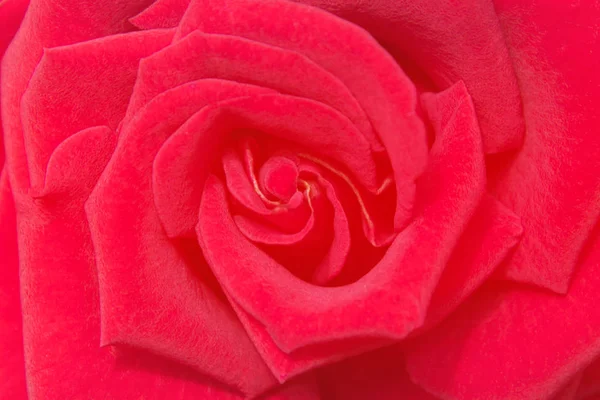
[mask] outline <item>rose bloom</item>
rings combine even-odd
[[[600,151],[600,42],[600,6],[597,1],[469,0],[304,0],[3,0],[0,4],[2,154],[0,160],[0,399],[224,399],[581,400],[600,399]]]

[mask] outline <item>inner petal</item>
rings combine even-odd
[[[298,168],[295,162],[288,158],[283,156],[273,156],[261,167],[259,175],[260,182],[265,190],[270,194],[280,200],[287,202],[297,191]]]

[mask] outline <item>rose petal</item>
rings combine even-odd
[[[167,139],[160,148],[153,163],[152,185],[155,204],[163,226],[170,237],[186,236],[194,232],[204,181],[217,162],[222,144],[231,132],[230,125],[223,120],[223,116],[209,107],[205,107],[212,101],[219,101],[231,98],[269,93],[270,90],[255,86],[226,81],[203,80],[193,84],[187,84],[179,87],[178,91],[185,96],[185,90],[199,90],[204,89],[212,92],[206,93],[206,103]],[[165,106],[175,113],[180,112],[165,101]],[[213,84],[220,81],[218,85]]]
[[[123,126],[117,149],[87,204],[87,213],[94,243],[99,276],[102,344],[125,344],[145,349],[194,368],[250,395],[255,395],[271,386],[275,380],[254,348],[240,324],[227,306],[215,293],[206,272],[202,270],[203,260],[194,247],[171,241],[165,233],[153,204],[152,167],[154,158],[165,140],[199,109],[220,99],[244,94],[254,89],[234,82],[214,80],[203,80],[176,87],[153,99],[130,123]]]
[[[295,162],[286,157],[276,155],[268,159],[261,167],[259,173],[259,181],[264,190],[279,200],[286,202],[298,191],[297,187],[299,171]]]
[[[524,146],[495,189],[499,199],[521,216],[525,232],[523,238],[507,268],[506,276],[514,280],[531,283],[561,293],[566,293],[583,245],[600,213],[598,202],[600,198],[600,143],[597,132],[600,121],[596,110],[600,96],[600,86],[597,71],[600,67],[600,58],[588,50],[598,47],[599,41],[595,26],[600,9],[596,3],[583,3],[572,7],[560,1],[553,1],[549,7],[537,7],[533,2],[495,1],[510,44],[523,94],[527,131]]]
[[[36,198],[52,195],[71,196],[75,193],[79,192],[81,187],[94,187],[99,175],[89,174],[83,175],[77,171],[87,170],[87,165],[105,165],[111,156],[116,144],[116,134],[107,126],[98,126],[85,129],[70,136],[55,148],[49,159],[45,176],[45,184],[43,188],[34,188],[28,192]],[[88,158],[82,158],[80,154],[86,154]]]
[[[344,83],[365,111],[374,128],[391,157],[390,161],[394,172],[397,191],[397,208],[395,218],[396,229],[403,227],[411,216],[415,190],[414,179],[423,171],[427,158],[427,148],[424,128],[416,113],[416,93],[414,87],[395,62],[374,40],[369,34],[356,26],[318,9],[293,3],[274,0],[192,0],[178,28],[176,41],[198,29],[204,32],[238,36],[299,52],[329,71]],[[281,14],[294,23],[281,23]]]
[[[598,358],[589,366],[582,372],[582,376],[579,388],[577,394],[577,398],[581,398],[587,400],[589,396],[600,396],[600,358]]]
[[[127,19],[145,7],[151,0],[124,1],[116,8],[114,3],[86,0],[67,0],[55,1],[37,0],[31,2],[20,29],[4,57],[2,71],[2,108],[7,156],[11,165],[11,182],[14,190],[23,190],[29,187],[29,174],[21,124],[20,103],[24,92],[45,48],[60,46],[124,32],[130,29]],[[66,25],[63,21],[70,21]]]
[[[516,78],[509,49],[504,38],[504,31],[500,25],[492,2],[477,0],[448,1],[430,0],[420,0],[416,2],[409,0],[374,0],[367,2],[360,0],[300,0],[300,2],[320,7],[365,28],[396,55],[415,64],[420,73],[424,73],[442,89],[450,87],[458,80],[463,80],[472,97],[480,126],[485,153],[498,153],[521,146],[525,132],[520,91],[520,83]],[[548,7],[554,15],[558,15],[553,7]],[[515,1],[516,6],[522,6],[523,1]]]
[[[23,131],[32,186],[43,187],[44,183],[46,166],[53,151],[63,140],[78,131],[94,125],[106,125],[115,130],[124,115],[136,77],[139,60],[165,46],[170,42],[172,35],[171,31],[145,31],[137,33],[124,34],[46,50],[35,72],[23,97],[21,114],[23,123]]]
[[[201,204],[197,233],[205,257],[220,283],[233,302],[263,325],[281,351],[274,353],[272,348],[262,350],[263,358],[268,354],[271,368],[276,368],[274,359],[286,358],[285,354],[311,344],[367,336],[381,338],[401,338],[421,324],[432,292],[455,244],[483,195],[484,177],[483,156],[479,134],[471,103],[463,85],[459,85],[431,100],[431,110],[439,136],[432,151],[430,167],[420,182],[421,213],[412,224],[399,234],[380,263],[358,282],[342,287],[325,288],[313,286],[299,280],[244,238],[235,226],[227,208],[223,186],[215,177],[209,178],[206,183]],[[281,378],[294,372],[294,361],[290,358],[286,371],[274,371]],[[298,369],[306,367],[299,362]]]
[[[0,61],[1,61],[5,51],[13,39],[20,25],[29,3],[29,0],[6,0],[1,2],[0,3]],[[0,114],[0,169],[4,164],[5,155],[4,152],[4,143],[2,123],[2,117]]]
[[[350,230],[347,215],[340,201],[333,185],[322,176],[317,169],[305,164],[300,167],[302,171],[307,171],[315,174],[319,186],[325,189],[326,196],[333,207],[334,214],[332,223],[333,229],[333,239],[325,256],[317,266],[314,272],[312,281],[318,285],[323,285],[329,282],[338,276],[341,272],[347,259],[351,246],[351,241]]]
[[[189,0],[155,0],[151,5],[138,14],[128,20],[131,24],[140,29],[145,29],[176,28],[189,4]]]
[[[216,150],[229,134],[241,129],[251,129],[301,144],[310,151],[322,153],[326,150],[328,156],[346,166],[367,186],[375,186],[374,162],[367,142],[345,117],[321,103],[293,96],[264,94],[248,97],[222,101],[201,110],[165,143],[155,159],[153,178],[155,199],[161,220],[170,236],[184,235],[193,230],[196,223],[203,181],[214,163],[213,158],[217,156]],[[209,139],[212,144],[205,143]]]
[[[367,399],[388,400],[435,400],[436,398],[412,383],[405,369],[403,356],[399,346],[390,346],[328,366],[318,373],[324,395],[328,399],[361,400]]]
[[[312,270],[312,276],[309,281],[318,285],[324,285],[336,277],[341,272],[349,252],[351,239],[348,222],[344,209],[338,198],[334,188],[327,180],[322,177],[319,170],[310,165],[300,165],[301,172],[309,173],[314,177],[316,186],[312,190],[305,193],[312,212],[303,229],[295,233],[287,234],[276,231],[269,226],[260,223],[253,219],[237,215],[234,218],[235,224],[246,237],[256,243],[283,246],[277,249],[278,253],[290,254],[302,270],[295,274],[303,277]],[[325,254],[313,268],[307,265],[304,257],[299,257],[295,252],[299,251],[307,255],[310,261],[315,254],[320,252],[311,246],[328,246]],[[332,226],[332,235],[331,240],[322,232],[324,223]],[[323,201],[328,202],[329,206],[333,208],[333,214],[330,221],[329,211],[324,206]],[[316,190],[323,191],[326,199],[320,194],[312,194]],[[297,250],[291,245],[298,244]],[[309,199],[312,195],[317,198]]]
[[[25,352],[25,364],[29,399],[108,398],[133,398],[141,396],[148,399],[163,399],[176,393],[185,393],[192,398],[208,398],[213,395],[232,399],[236,396],[196,380],[192,373],[156,360],[127,368],[117,368],[113,351],[100,348],[100,303],[94,253],[83,205],[91,190],[94,181],[102,171],[107,160],[97,156],[97,150],[89,140],[98,130],[93,128],[75,135],[59,146],[59,153],[54,160],[56,171],[67,171],[73,179],[79,179],[81,183],[77,191],[70,191],[66,196],[62,193],[34,200],[24,195],[17,196],[19,242],[26,250],[19,253],[23,317],[23,336]],[[85,168],[71,168],[81,164]],[[166,370],[171,371],[169,376],[164,374]]]
[[[14,400],[27,399],[24,365],[21,308],[19,285],[19,263],[17,247],[16,214],[6,168],[5,167],[0,175],[0,248],[2,252],[2,261],[0,267],[0,326],[2,326],[2,335],[0,335],[0,356],[2,360],[0,364],[0,397]]]
[[[527,290],[521,286],[496,283],[483,288],[448,319],[436,328],[418,339],[407,349],[407,366],[412,378],[420,385],[444,399],[471,399],[476,398],[497,399],[518,398],[523,400],[547,398],[554,394],[573,376],[600,354],[600,313],[597,305],[597,290],[600,284],[600,276],[597,271],[600,260],[600,235],[596,234],[566,297],[537,290]]]
[[[232,196],[236,200],[244,207],[263,220],[278,228],[283,232],[296,232],[306,225],[311,212],[301,192],[297,192],[289,201],[286,207],[279,207],[269,208],[260,197],[249,176],[250,171],[253,167],[250,148],[245,148],[246,161],[248,165],[246,169],[236,152],[230,148],[224,150],[222,161],[228,191]]]
[[[519,218],[499,202],[488,195],[483,199],[460,239],[442,275],[431,300],[427,314],[427,318],[422,329],[428,328],[445,318],[481,285],[485,282],[501,263],[509,252],[517,243],[522,233],[522,229]]]
[[[347,88],[332,74],[299,53],[233,36],[207,34],[197,31],[182,40],[147,58],[141,62],[138,80],[132,97],[127,119],[152,98],[163,91],[192,80],[204,78],[217,78],[267,87],[283,93],[309,98],[326,104],[346,115],[358,128],[376,149],[382,149],[363,110]],[[164,77],[168,70],[168,78]]]
[[[581,372],[580,372],[562,387],[558,393],[551,398],[551,400],[575,400],[579,399],[578,394],[578,388],[579,388],[582,376]]]

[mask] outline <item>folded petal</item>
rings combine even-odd
[[[57,148],[55,167],[81,183],[76,190],[53,192],[34,199],[22,194],[16,197],[18,213],[17,217],[19,242],[23,249],[19,256],[23,315],[23,337],[25,352],[25,365],[29,399],[103,398],[128,399],[142,396],[148,399],[161,399],[174,396],[181,399],[212,398],[234,399],[238,396],[200,380],[190,371],[158,359],[128,356],[129,362],[125,368],[111,348],[101,348],[100,301],[95,255],[84,211],[84,203],[93,187],[93,183],[101,173],[107,160],[97,154],[111,155],[94,147],[92,139],[99,130],[90,129],[74,135]]]
[[[272,89],[279,92],[312,99],[330,106],[348,117],[358,128],[375,148],[380,150],[381,146],[373,131],[364,111],[345,85],[331,73],[300,53],[234,36],[203,33],[197,30],[184,39],[142,61],[136,85],[128,112],[129,117],[156,95],[175,86],[194,80],[205,78],[216,78],[257,85]]]
[[[413,380],[431,392],[444,399],[455,399],[464,400],[476,398],[497,399],[518,398],[523,400],[544,399],[556,394],[576,374],[600,354],[600,313],[597,306],[597,290],[600,284],[598,270],[600,263],[600,235],[596,234],[589,246],[567,296],[562,296],[519,286],[496,282],[484,287],[438,327],[418,339],[407,348],[407,366]]]
[[[524,228],[523,238],[506,270],[505,276],[518,281],[530,283],[561,293],[567,292],[582,248],[600,213],[598,202],[600,198],[600,145],[597,128],[600,120],[597,110],[600,87],[597,71],[600,67],[600,57],[590,50],[598,47],[599,39],[595,26],[600,10],[600,6],[593,2],[583,2],[572,5],[559,1],[553,1],[543,8],[530,1],[497,0],[495,4],[508,39],[522,91],[527,132],[524,144],[507,172],[491,171],[500,175],[499,182],[494,189],[499,199],[521,217]]]
[[[374,129],[389,154],[397,191],[397,205],[394,223],[397,229],[404,227],[410,218],[415,194],[414,180],[424,169],[427,159],[427,147],[424,127],[416,112],[416,91],[414,86],[387,52],[365,31],[354,25],[321,10],[286,1],[270,0],[193,0],[180,23],[175,39],[179,40],[197,30],[209,33],[239,36],[255,41],[295,51],[307,57],[331,73],[344,83],[365,111]],[[280,23],[282,14],[290,23]]]
[[[23,94],[36,67],[43,55],[44,49],[71,44],[131,30],[132,26],[126,20],[148,5],[151,0],[120,1],[117,8],[113,2],[100,2],[88,0],[64,0],[58,1],[32,0],[20,29],[4,57],[2,72],[2,118],[4,126],[7,155],[11,165],[11,182],[14,190],[20,191],[29,187],[29,171],[28,160],[24,144],[21,122],[20,104]]]
[[[103,345],[126,345],[147,350],[168,359],[193,368],[200,374],[211,377],[247,395],[255,395],[267,389],[276,382],[247,336],[243,328],[219,293],[218,286],[211,277],[195,243],[171,240],[164,231],[153,201],[153,163],[163,143],[197,111],[220,99],[242,95],[253,89],[231,81],[204,80],[183,85],[162,94],[149,103],[129,124],[124,124],[118,144],[113,156],[88,201],[86,208],[96,255],[100,289],[101,341]]]
[[[153,195],[159,216],[168,235],[172,237],[188,235],[194,233],[204,181],[217,164],[223,145],[234,129],[229,122],[230,117],[222,115],[217,109],[207,106],[195,113],[164,142],[153,161]],[[183,85],[177,90],[185,96],[184,89],[195,90],[205,86],[209,91],[210,82],[222,82],[211,87],[219,89],[213,93],[213,101],[222,101],[229,97],[233,98],[264,94],[272,91],[256,86],[240,84],[235,82],[206,80],[199,81],[198,85],[190,84]],[[173,112],[179,111],[166,105]]]
[[[362,400],[367,399],[390,400],[436,400],[437,398],[429,394],[411,382],[405,369],[403,356],[399,346],[389,346],[382,349],[364,354],[323,368],[319,373],[319,378],[324,396],[328,399],[335,400]]]
[[[324,9],[365,28],[397,58],[402,66],[404,60],[408,60],[418,72],[434,82],[438,89],[445,89],[462,79],[471,94],[481,129],[483,145],[486,153],[497,153],[517,148],[522,144],[525,130],[520,91],[521,81],[517,79],[510,48],[505,39],[492,1],[468,0],[459,2],[447,0],[396,0],[392,2],[385,0],[364,1],[360,0],[299,0],[299,2],[313,5]],[[553,15],[560,15],[551,7],[547,7]],[[519,1],[512,1],[518,8],[523,4]]]
[[[428,328],[445,318],[481,285],[488,279],[505,258],[511,249],[517,244],[522,232],[520,219],[498,201],[487,195],[483,199],[456,246],[435,290],[428,309],[427,318],[422,329]]]
[[[169,43],[173,34],[169,31],[164,30],[124,34],[46,50],[35,72],[23,97],[21,114],[23,126],[23,130],[32,187],[43,187],[47,163],[54,149],[65,139],[76,132],[91,126],[104,125],[116,130],[125,113],[136,78],[139,61],[143,57],[153,53]]]
[[[432,151],[430,167],[419,182],[423,208],[416,220],[398,235],[379,264],[357,282],[341,287],[316,287],[298,279],[274,260],[243,237],[235,225],[228,209],[224,187],[217,177],[210,177],[206,182],[201,203],[197,234],[207,261],[241,318],[246,321],[246,329],[254,331],[253,339],[268,364],[280,380],[303,370],[309,365],[341,357],[339,352],[317,358],[314,352],[302,355],[290,354],[306,346],[351,339],[376,338],[379,344],[383,338],[402,338],[422,323],[428,302],[454,246],[483,195],[484,171],[480,136],[470,101],[463,85],[459,85],[431,99],[430,110],[439,134]]]

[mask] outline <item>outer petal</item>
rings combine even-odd
[[[171,241],[164,231],[154,206],[152,187],[152,167],[156,154],[169,136],[199,109],[224,99],[247,95],[255,91],[256,87],[218,80],[204,80],[183,85],[162,94],[149,103],[130,123],[123,126],[118,146],[87,204],[87,212],[96,252],[99,280],[103,344],[123,344],[145,349],[193,368],[249,395],[255,395],[267,389],[276,382],[253,346],[239,322],[219,294],[217,286],[213,283],[195,243]]]
[[[583,371],[579,389],[577,393],[578,394],[578,398],[587,399],[587,396],[594,396],[592,395],[600,396],[600,358],[595,360],[595,361]]]
[[[547,398],[557,393],[566,382],[600,354],[600,312],[597,306],[597,292],[600,285],[600,235],[596,232],[567,296],[559,296],[541,291],[529,290],[520,286],[512,288],[497,283],[488,285],[437,328],[420,338],[407,349],[408,369],[413,379],[429,391],[444,399],[455,399],[464,400],[476,398],[534,400]]]
[[[21,115],[32,187],[43,187],[47,163],[56,146],[69,136],[82,129],[97,125],[106,125],[115,130],[125,113],[136,78],[138,66],[140,59],[162,48],[170,42],[172,35],[170,31],[163,30],[117,35],[62,47],[58,47],[46,50],[35,72],[23,97]]]
[[[492,2],[487,0],[464,0],[459,2],[450,0],[394,0],[374,0],[366,2],[361,0],[298,0],[301,2],[317,6],[334,13],[365,28],[398,57],[401,65],[407,59],[409,64],[432,79],[441,90],[447,88],[459,80],[463,80],[473,99],[481,129],[485,153],[494,153],[516,148],[521,144],[525,130],[519,88],[506,43]]]
[[[54,155],[53,170],[78,182],[77,191],[53,192],[37,200],[24,195],[17,195],[20,270],[23,316],[23,335],[29,400],[97,399],[101,398],[122,399],[140,398],[151,399],[196,399],[200,398],[233,399],[238,397],[198,379],[196,375],[178,365],[150,356],[133,353],[116,355],[110,348],[100,348],[100,324],[98,283],[94,254],[83,206],[84,202],[92,188],[90,182],[95,182],[111,153],[98,149],[94,135],[98,134],[99,129],[91,129],[75,135],[58,147]]]
[[[600,213],[600,143],[598,139],[600,82],[597,72],[600,68],[600,58],[593,49],[600,47],[600,39],[597,32],[597,21],[600,15],[600,4],[592,1],[570,2],[553,1],[543,7],[532,1],[497,0],[496,5],[510,44],[523,95],[527,130],[526,140],[508,172],[501,176],[495,190],[499,199],[521,216],[525,231],[523,239],[507,269],[506,275],[513,279],[535,284],[562,293],[566,293],[582,247]]]
[[[25,379],[22,329],[21,306],[19,287],[19,262],[17,248],[16,213],[11,190],[9,185],[7,172],[4,168],[0,175],[0,252],[2,256],[0,262],[0,325],[2,329],[2,335],[0,335],[0,380],[0,398],[19,400],[27,398]]]
[[[11,183],[14,190],[20,191],[29,187],[29,174],[21,124],[20,102],[34,70],[42,56],[44,48],[60,46],[127,31],[132,27],[126,20],[145,7],[151,0],[118,0],[110,2],[101,2],[90,0],[32,0],[19,31],[7,52],[3,61],[2,76],[2,117],[5,133],[5,138]]]
[[[388,400],[436,400],[436,398],[412,383],[405,369],[403,356],[399,346],[391,346],[325,367],[319,373],[319,379],[324,397],[329,400],[363,400],[367,399]]]
[[[21,23],[22,20],[29,3],[29,0],[7,0],[0,2],[0,61],[1,61],[5,51],[12,40]],[[0,169],[4,163],[4,147],[3,130],[1,122],[2,118],[0,114]]]

